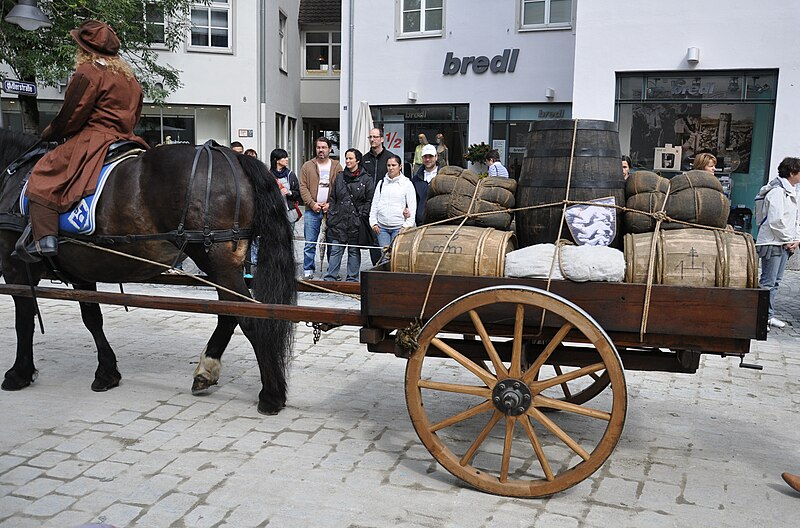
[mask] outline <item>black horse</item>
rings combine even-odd
[[[248,252],[248,237],[261,237],[253,288],[254,297],[264,303],[291,304],[296,301],[295,263],[293,254],[291,226],[287,218],[285,201],[265,165],[252,157],[236,154],[225,148],[207,144],[205,148],[186,145],[160,146],[121,162],[108,179],[96,209],[96,231],[90,240],[93,244],[169,266],[187,254],[215,284],[250,297],[243,275],[243,264]],[[293,324],[286,321],[220,315],[194,374],[193,392],[202,392],[218,381],[223,353],[238,323],[254,348],[263,385],[258,398],[258,411],[269,415],[285,406],[287,387],[286,370],[293,342]],[[49,265],[62,277],[67,277],[76,289],[96,290],[96,282],[120,283],[154,278],[165,269],[61,238],[58,255]],[[0,174],[0,263],[6,284],[36,285],[48,269],[46,261],[27,266],[11,254],[20,235],[18,200],[24,177],[33,163]],[[30,385],[36,375],[32,344],[36,305],[31,298],[15,297],[16,360],[2,382],[2,390],[18,390]],[[91,390],[104,391],[117,386],[121,378],[115,355],[104,334],[101,310],[97,304],[80,303],[82,319],[97,344],[98,364]],[[39,141],[36,137],[0,130],[0,168],[6,166]],[[219,288],[218,295],[221,300],[242,300]]]

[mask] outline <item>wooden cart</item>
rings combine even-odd
[[[343,325],[361,326],[360,339],[373,352],[391,353],[407,358],[406,397],[410,418],[420,438],[435,459],[454,475],[481,491],[513,497],[539,497],[559,492],[587,478],[607,460],[621,436],[628,404],[624,370],[695,373],[702,353],[737,356],[743,360],[752,339],[766,340],[768,290],[652,286],[646,333],[640,334],[647,287],[641,284],[553,281],[548,288],[545,280],[440,275],[435,278],[423,315],[419,318],[431,275],[391,272],[378,268],[362,273],[362,284],[338,284],[336,289],[361,293],[361,310],[260,304],[41,288],[35,289],[39,297],[191,312],[225,314],[313,322],[317,330]],[[398,345],[398,334],[418,319],[423,323],[416,346],[406,350]],[[30,287],[0,285],[0,294],[31,296]],[[185,283],[185,278],[164,276],[160,283]],[[370,389],[381,395],[379,379]]]

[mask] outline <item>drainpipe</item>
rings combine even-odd
[[[351,147],[353,123],[353,65],[354,47],[353,43],[354,31],[354,6],[355,0],[349,0],[349,31],[348,56],[349,60],[348,71],[348,99],[347,103],[348,107],[348,132],[346,140],[346,146]]]
[[[267,15],[264,2],[258,2],[258,21],[257,28],[259,39],[257,62],[258,72],[258,117],[259,121],[257,142],[258,146],[258,151],[263,157],[267,147],[266,126],[266,115],[267,107],[266,102],[267,92],[266,69],[265,63],[266,57],[266,39]]]

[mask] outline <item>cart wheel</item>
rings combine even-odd
[[[454,300],[434,315],[423,328],[419,338],[419,346],[408,361],[406,373],[406,398],[410,416],[416,431],[429,452],[451,473],[479,490],[504,496],[535,497],[550,495],[568,488],[585,479],[602,465],[616,446],[624,425],[627,397],[624,376],[619,356],[609,337],[589,315],[571,302],[545,291],[523,286],[500,286],[478,290]],[[591,408],[546,395],[550,389],[591,373],[603,373],[612,389],[598,397]],[[591,361],[573,372],[544,376],[541,368],[555,349],[569,336],[569,341],[587,343]],[[445,327],[454,321],[461,326],[471,321],[483,344],[485,355],[479,358],[457,351],[457,344],[444,333]],[[549,327],[555,324],[558,330],[532,364],[524,368],[522,351],[526,327],[531,335],[537,332],[544,309]],[[511,349],[509,362],[504,362],[497,350],[502,345]],[[559,409],[562,413],[544,414],[543,409]],[[490,370],[483,366],[484,358],[491,364]]]
[[[591,372],[576,379],[562,383],[557,386],[552,388],[545,394],[566,402],[581,405],[591,400],[603,392],[610,384],[608,373],[602,370],[598,372]],[[572,367],[559,365],[559,364],[548,365],[541,368],[546,369],[549,367],[553,371],[552,376],[559,376],[570,373],[579,369]],[[540,372],[540,376],[546,378],[547,374]]]

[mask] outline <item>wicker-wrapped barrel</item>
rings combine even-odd
[[[529,136],[527,157],[524,161],[516,192],[516,208],[564,201],[566,192],[573,141],[574,120],[535,121]],[[616,123],[594,120],[578,120],[570,185],[569,200],[583,201],[612,196],[617,206],[625,205],[624,181],[621,168],[619,138]],[[562,214],[562,205],[517,211],[515,215],[517,236],[521,247],[542,243],[555,243]],[[617,211],[616,229],[618,233],[612,246],[621,247],[622,215]],[[570,238],[569,231],[565,225],[562,232],[562,238]]]
[[[689,286],[751,288],[757,287],[757,260],[752,236],[746,233],[689,228],[669,231],[660,230],[657,234],[653,280],[654,284]],[[653,233],[625,234],[624,249],[626,265],[626,282],[646,283]]]
[[[484,276],[504,276],[505,254],[517,248],[513,232],[495,230],[494,228],[465,227],[449,226],[426,226],[398,234],[393,243],[391,253],[391,271],[404,272],[429,273],[433,272],[441,255],[445,254],[436,274],[451,275]],[[457,228],[459,230],[448,245],[447,241]]]

